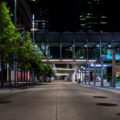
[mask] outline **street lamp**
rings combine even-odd
[[[14,0],[14,25],[17,26],[17,0]],[[17,83],[16,79],[17,81],[16,76],[16,72],[17,74],[16,67],[17,69],[16,58],[16,53],[14,53],[14,83],[15,87]]]
[[[33,39],[33,43],[35,43],[35,15],[33,13],[32,20],[32,27]]]
[[[17,23],[17,0],[14,0],[14,24],[16,27]]]

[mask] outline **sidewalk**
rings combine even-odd
[[[116,87],[115,88],[111,87],[109,83],[105,82],[103,87],[101,87],[101,83],[100,82],[96,82],[96,84],[95,86],[93,82],[92,81],[89,85],[88,81],[85,85],[85,83],[79,84],[78,82],[77,85],[82,85],[88,87],[94,87],[98,89],[99,89],[103,90],[102,89],[106,90],[110,90],[115,92],[116,91],[118,93],[120,93],[120,84],[116,84]]]
[[[24,83],[22,82],[18,82],[20,83],[15,86],[14,85],[13,83],[10,87],[10,84],[9,83],[5,83],[4,86],[5,87],[0,87],[0,92],[5,91],[9,91],[11,89],[25,89],[39,85],[45,85],[49,83],[47,82],[38,82],[40,81],[33,83],[27,83],[27,85],[25,81]]]

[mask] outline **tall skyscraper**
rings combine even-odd
[[[18,27],[22,26],[23,28],[23,25],[25,29],[30,30],[31,30],[32,24],[32,14],[29,6],[27,0],[17,0],[16,9],[16,18],[17,26],[20,26]],[[7,5],[10,9],[10,13],[14,15],[14,2],[16,1],[12,0],[1,0],[7,3]],[[14,16],[12,16],[12,19],[14,23]]]
[[[49,31],[49,19],[48,21],[49,17],[49,10],[47,9],[49,9],[47,5],[47,4],[42,1],[36,0],[28,0],[29,2],[29,4],[33,13],[35,16],[35,26],[36,30],[41,32],[45,32]]]
[[[48,27],[48,9],[44,7],[40,7],[36,13],[35,16],[36,16],[35,19],[35,25],[37,30],[41,32],[47,32],[49,28]]]
[[[107,31],[107,10],[105,6],[106,4],[104,0],[79,0],[76,2],[77,20],[78,25],[79,23],[78,27],[79,26],[78,30],[81,32],[102,32]]]

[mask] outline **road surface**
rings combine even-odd
[[[114,92],[111,90],[96,88],[85,86],[77,85],[72,83],[66,82],[53,82],[53,83],[34,86],[26,89],[25,87],[21,88],[15,89],[17,88],[6,90],[0,90],[0,120],[120,120],[120,92]]]

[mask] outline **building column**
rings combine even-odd
[[[116,54],[115,49],[113,49],[112,56],[112,87],[116,87]]]
[[[88,63],[88,84],[90,85],[91,76],[90,75],[90,63]]]
[[[85,63],[85,85],[86,83],[86,71],[87,67],[86,69],[87,65]]]
[[[82,76],[81,74],[82,80],[82,84],[83,82],[83,75],[84,73],[82,69]]]
[[[46,47],[46,49],[47,61],[49,60],[49,54],[48,56],[49,51],[48,53],[48,48],[49,46],[47,42]]]
[[[75,42],[72,47],[73,47],[73,61],[75,61]]]
[[[81,71],[79,69],[78,72],[78,80],[80,85],[81,83],[81,77],[80,74],[81,76]]]

